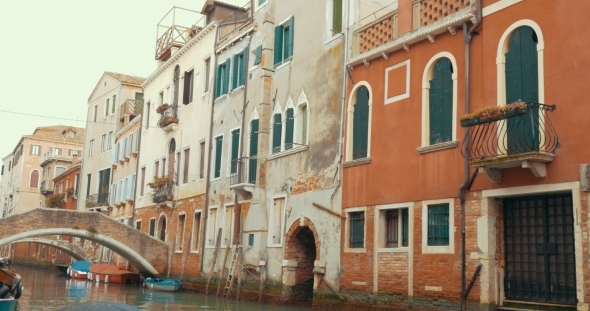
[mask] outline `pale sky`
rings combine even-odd
[[[172,7],[176,6],[200,12],[205,0],[160,0],[156,1],[122,0],[87,1],[81,0],[31,1],[8,0],[0,2],[0,92],[3,96],[0,102],[0,159],[12,152],[22,135],[32,134],[36,127],[61,124],[85,127],[88,97],[105,70],[143,77],[149,76],[157,67],[154,58],[157,24]],[[250,0],[223,0],[225,2],[241,6]],[[40,115],[47,117],[28,116],[9,113],[3,111]],[[52,119],[46,117],[74,119],[82,122]],[[187,14],[178,17],[188,18]]]

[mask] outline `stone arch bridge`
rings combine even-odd
[[[0,219],[0,246],[17,242],[27,239],[51,235],[63,235],[81,238],[98,243],[112,250],[128,260],[130,264],[134,266],[145,276],[156,276],[166,272],[167,267],[169,247],[166,243],[127,225],[123,224],[97,212],[78,211],[58,209],[38,208],[25,213],[6,217]]]

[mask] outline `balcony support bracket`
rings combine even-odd
[[[546,163],[542,162],[530,161],[523,161],[522,164],[522,168],[528,168],[531,170],[535,177],[539,178],[543,178],[546,177]]]
[[[490,167],[486,168],[480,169],[480,172],[487,175],[491,182],[496,183],[498,184],[502,182],[502,177],[501,170],[496,168],[488,168]]]

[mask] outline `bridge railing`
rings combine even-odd
[[[87,198],[85,202],[86,202],[86,208],[91,208],[103,206],[107,206],[108,204],[109,193],[108,191],[104,191],[96,194],[90,195]]]

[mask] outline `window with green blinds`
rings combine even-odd
[[[364,248],[364,225],[365,219],[364,212],[353,212],[349,214],[349,226],[350,230],[349,245],[350,248]]]
[[[245,79],[247,67],[246,60],[247,47],[242,52],[234,55],[233,59],[232,82],[232,89],[235,89],[245,84]]]
[[[301,143],[302,145],[306,145],[307,143],[307,135],[308,119],[308,115],[307,108],[305,105],[302,110],[301,117],[302,118],[301,125],[302,123],[301,130]]]
[[[367,157],[368,153],[368,134],[369,104],[368,106],[369,98],[369,91],[365,86],[361,86],[358,91],[356,97],[356,102],[354,106],[353,119],[353,160]]]
[[[230,73],[231,59],[228,58],[223,64],[219,64],[217,68],[217,72],[215,84],[215,98],[219,97],[228,93],[229,89]]]
[[[232,146],[231,153],[231,174],[233,174],[237,173],[237,162],[239,155],[240,130],[241,129],[237,129],[231,132],[231,142]]]
[[[428,225],[427,232],[427,246],[449,246],[449,204],[445,204],[429,205],[428,208],[428,217],[427,221]]]
[[[222,150],[223,140],[223,136],[219,136],[215,138],[215,164],[214,177],[216,178],[220,177],[221,173]]]
[[[291,149],[293,147],[294,125],[294,112],[293,108],[290,108],[286,110],[286,114],[285,135],[285,150]]]
[[[257,165],[258,143],[259,120],[255,119],[251,121],[250,129],[251,131],[250,138],[250,142],[248,168],[248,182],[254,184],[255,184],[257,175]]]
[[[281,151],[282,128],[281,114],[280,113],[276,113],[273,117],[273,129],[272,150],[272,154],[277,153]]]
[[[342,32],[342,11],[343,1],[341,0],[333,0],[332,24],[332,32],[334,35],[339,33]]]
[[[294,27],[294,18],[295,17],[291,16],[288,22],[284,24],[275,27],[274,57],[274,66],[276,67],[288,61],[292,58],[293,54]]]
[[[261,63],[262,53],[262,46],[258,46],[255,50],[255,58],[254,65],[259,65]]]
[[[431,145],[445,142],[452,140],[453,116],[453,82],[452,78],[453,70],[451,61],[447,58],[442,58],[435,63],[433,73],[433,79],[430,80],[429,99],[429,118],[430,122],[429,126],[430,130],[429,137],[429,141]]]

